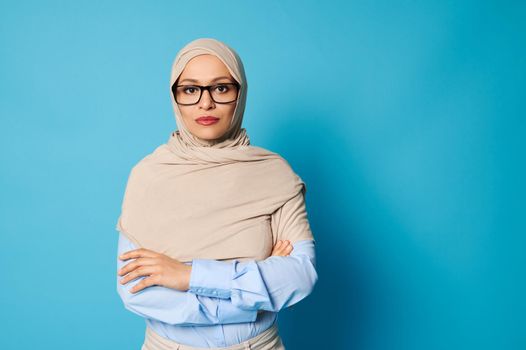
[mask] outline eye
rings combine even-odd
[[[194,86],[187,86],[183,88],[183,92],[191,94],[196,93],[194,92],[198,91],[198,88]]]
[[[220,84],[216,85],[215,89],[219,92],[221,93],[228,92],[230,88],[229,87],[228,85],[224,84]]]

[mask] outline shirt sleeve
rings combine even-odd
[[[274,236],[274,244],[278,240],[290,240],[294,248],[289,256],[271,256],[261,261],[246,261],[242,262],[235,260],[227,262],[210,259],[194,259],[192,267],[189,292],[203,296],[213,296],[231,300],[232,304],[244,310],[265,310],[277,312],[299,302],[311,293],[317,281],[318,277],[316,270],[315,247],[315,241],[310,228],[305,207],[305,190],[287,202],[272,215],[271,220]]]
[[[295,242],[293,252],[288,256],[272,256],[262,261],[250,261],[240,262],[236,260],[228,262],[219,261],[210,259],[194,259],[191,276],[189,292],[202,296],[216,296],[220,298],[229,299],[233,305],[245,310],[265,310],[277,312],[284,308],[294,305],[310,294],[318,278],[314,263],[314,239]]]
[[[118,282],[124,277],[117,274],[117,291],[126,309],[142,317],[153,319],[173,325],[186,326],[198,326],[235,323],[254,322],[257,317],[257,311],[245,310],[233,305],[231,301],[211,296],[202,296],[165,287],[154,285],[132,294],[130,289],[146,277],[142,276],[123,285]],[[124,234],[120,233],[118,245],[118,255],[137,248]],[[132,259],[124,261],[117,258],[117,270],[129,263]]]

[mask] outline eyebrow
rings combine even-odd
[[[231,78],[226,76],[221,76],[223,77],[218,77],[211,80],[210,82],[214,82],[218,80],[224,79],[228,79],[231,80]],[[194,79],[186,78],[178,82],[181,83],[185,81],[193,82],[198,83],[199,81]]]

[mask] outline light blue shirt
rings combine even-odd
[[[117,291],[123,302],[126,309],[145,318],[147,324],[160,335],[180,343],[196,347],[225,347],[237,344],[256,336],[267,329],[277,320],[278,312],[282,309],[297,303],[311,293],[318,278],[315,259],[315,240],[301,240],[293,244],[294,249],[289,256],[271,256],[261,261],[218,261],[210,259],[195,259],[187,265],[192,265],[189,290],[184,292],[162,286],[154,285],[135,293],[128,291],[146,277],[142,276],[123,285],[118,282],[123,276],[117,275]],[[124,234],[119,233],[118,255],[138,248]],[[133,259],[123,261],[117,258],[117,270],[130,263]]]

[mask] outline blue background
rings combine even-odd
[[[526,349],[525,150],[526,5],[518,1],[261,1],[90,1],[5,1],[0,4],[1,197],[0,202],[0,349],[139,349],[144,337],[144,320],[124,309],[116,292],[116,221],[130,168],[168,138],[176,125],[169,98],[169,78],[172,61],[180,48],[197,37],[214,37],[238,50],[246,69],[249,87],[244,123],[254,144],[282,153],[307,184],[307,207],[317,246],[319,282],[310,297],[279,314],[280,331],[288,349]]]

